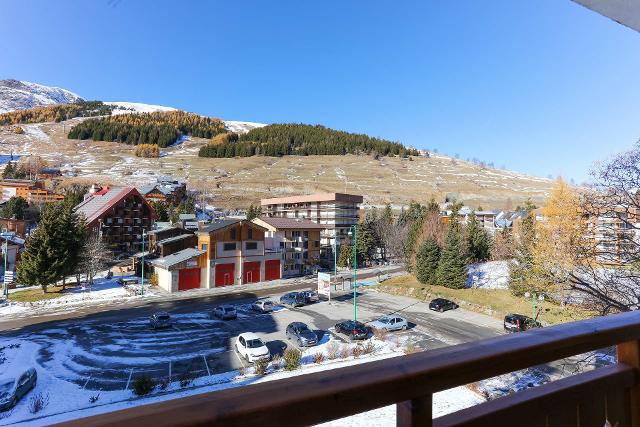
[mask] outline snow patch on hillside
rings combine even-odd
[[[10,79],[6,80],[0,80],[0,113],[49,105],[63,103],[70,103],[83,100],[79,96],[67,90],[58,87],[54,87],[23,81]]]
[[[267,124],[252,122],[248,122],[227,120],[223,120],[225,124],[226,129],[230,131],[235,133],[242,134],[246,133],[253,129],[263,127]]]
[[[177,109],[170,107],[163,106],[150,104],[129,102],[104,102],[104,104],[116,106],[116,109],[111,113],[114,115],[136,113],[148,113],[157,112],[176,111]]]

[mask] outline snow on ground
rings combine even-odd
[[[114,115],[126,114],[135,113],[149,113],[154,112],[175,111],[176,109],[172,107],[163,106],[150,104],[129,102],[103,102],[107,105],[112,105],[118,107],[111,113]]]
[[[266,124],[260,123],[250,122],[236,121],[228,120],[224,120],[225,126],[227,130],[240,134],[243,134],[255,128],[258,128],[266,126]]]
[[[141,298],[127,289],[116,282],[121,277],[114,277],[110,279],[102,278],[95,278],[94,283],[92,287],[76,287],[67,289],[62,297],[26,303],[14,301],[9,296],[9,302],[4,306],[0,307],[0,314],[3,318],[38,315],[48,311],[53,311],[60,313],[65,310],[71,311],[87,304],[115,303],[115,302],[133,298]],[[145,285],[145,294],[149,297],[158,295],[158,290]],[[136,278],[135,276],[124,276],[125,279],[131,279]],[[20,291],[24,289],[19,288],[12,292]]]
[[[468,267],[467,287],[490,289],[508,289],[509,273],[509,261],[489,261],[489,262],[470,264]]]

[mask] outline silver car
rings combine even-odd
[[[388,315],[370,323],[369,322],[369,326],[375,329],[385,330],[388,331],[405,330],[408,328],[408,324],[407,320],[399,316],[395,315]]]
[[[222,305],[214,308],[212,313],[212,317],[217,318],[223,320],[231,320],[237,318],[237,312],[235,307],[231,305]]]
[[[153,314],[150,318],[150,324],[153,329],[158,329],[171,327],[172,324],[170,315],[166,312],[159,312]]]
[[[258,300],[252,304],[251,308],[256,311],[263,313],[268,313],[273,311],[274,305],[272,301],[268,300]]]
[[[35,387],[37,380],[37,374],[35,368],[31,368],[26,371],[16,380],[15,378],[6,380],[0,380],[0,411],[4,411],[13,408],[20,399],[28,392]]]

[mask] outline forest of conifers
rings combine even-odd
[[[418,155],[417,150],[406,147],[399,143],[377,138],[373,138],[363,134],[357,134],[334,130],[319,125],[289,124],[275,124],[253,129],[240,137],[237,142],[210,143],[199,150],[199,157],[247,157],[256,155],[273,156],[296,155],[333,155],[356,154],[369,154],[376,153],[380,155]]]
[[[115,106],[106,105],[99,101],[82,101],[77,103],[65,104],[58,104],[47,106],[9,112],[0,114],[0,125],[10,125],[49,122],[59,122],[77,117],[92,117],[106,115],[110,115]]]
[[[224,123],[220,120],[182,111],[169,111],[148,113],[126,114],[87,120],[75,126],[69,133],[68,138],[73,139],[92,139],[96,141],[112,141],[134,145],[141,144],[156,144],[160,147],[166,147],[174,143],[183,135],[189,135],[204,138],[211,138],[219,133],[224,132]]]

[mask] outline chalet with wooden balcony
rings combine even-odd
[[[265,236],[266,228],[250,221],[237,219],[228,219],[209,224],[197,232],[198,238],[198,249],[206,252],[206,265],[202,273],[202,287],[207,288],[244,284],[281,278],[281,266],[280,251],[265,248]]]
[[[143,231],[147,232],[151,229],[155,215],[154,210],[136,189],[132,187],[105,187],[94,192],[75,208],[76,212],[84,217],[89,230],[100,235],[115,254],[131,254],[142,250],[142,237]]]

